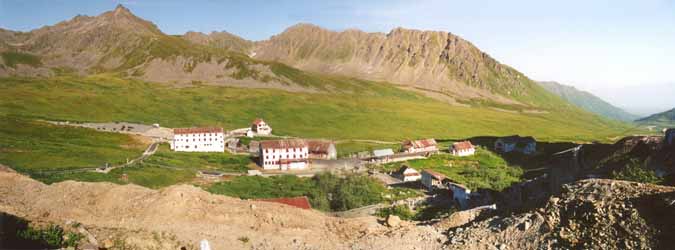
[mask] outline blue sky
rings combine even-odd
[[[113,8],[120,2],[137,15],[158,25],[167,34],[181,34],[189,30],[206,32],[225,30],[248,39],[263,40],[298,22],[307,22],[335,30],[355,28],[371,32],[386,32],[395,27],[448,31],[462,36],[502,62],[510,65],[536,80],[554,80],[587,90],[617,105],[639,113],[657,112],[675,107],[675,56],[675,0],[578,0],[556,1],[526,0],[507,1],[501,0],[455,1],[422,0],[414,1],[393,0],[359,1],[218,1],[214,0],[180,1],[130,0],[121,1],[105,0],[74,1],[62,0],[0,0],[0,28],[25,31],[71,18],[77,14],[96,15]]]

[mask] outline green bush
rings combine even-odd
[[[649,183],[656,184],[660,183],[664,180],[662,178],[658,177],[654,171],[644,168],[646,167],[644,163],[637,159],[631,159],[625,166],[623,169],[616,171],[616,170],[612,172],[612,178],[614,179],[630,181],[645,183]]]
[[[55,248],[62,247],[77,246],[78,242],[84,237],[80,234],[71,232],[65,233],[64,229],[57,225],[51,225],[47,227],[42,229],[30,227],[22,230],[17,231],[17,237],[21,239],[33,241]],[[64,235],[66,235],[67,240],[64,240]]]
[[[9,52],[2,52],[0,55],[4,61],[6,65],[10,67],[15,68],[17,64],[22,64],[29,65],[34,67],[38,67],[42,65],[40,58],[34,55],[25,53],[8,51]]]
[[[396,206],[385,208],[379,209],[376,213],[376,215],[383,218],[387,218],[390,215],[395,215],[399,217],[400,219],[405,220],[411,220],[415,218],[415,214],[408,206],[404,205],[398,205],[400,206]]]
[[[217,183],[208,188],[209,192],[247,199],[290,197],[307,196],[313,208],[325,211],[342,211],[383,202],[383,194],[387,192],[386,188],[378,182],[366,176],[360,175],[349,175],[343,178],[329,173],[323,173],[310,178],[305,178],[289,175],[271,177],[245,176],[238,177],[228,182]]]

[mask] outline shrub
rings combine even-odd
[[[390,215],[395,215],[399,217],[400,219],[405,220],[411,220],[415,218],[415,214],[413,212],[408,206],[404,205],[400,205],[396,206],[379,209],[376,213],[376,215],[385,218],[389,216]]]
[[[644,163],[637,159],[631,159],[625,166],[624,168],[618,171],[612,171],[612,178],[614,179],[630,181],[645,183],[649,183],[656,184],[660,183],[664,180],[657,176],[653,170],[646,169]]]

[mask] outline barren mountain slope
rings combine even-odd
[[[64,224],[68,221],[78,222],[95,234],[97,241],[101,242],[111,237],[143,248],[158,247],[164,249],[168,245],[198,246],[201,239],[207,239],[211,244],[212,249],[411,249],[415,248],[439,249],[444,237],[431,227],[419,227],[406,223],[393,230],[379,224],[371,217],[359,219],[340,219],[327,216],[317,211],[300,209],[274,203],[246,201],[208,193],[198,188],[186,185],[174,186],[157,191],[133,185],[118,185],[106,183],[83,183],[68,181],[48,186],[18,174],[9,172],[0,172],[0,211],[26,218],[32,221]],[[160,235],[162,244],[146,239],[147,235]]]
[[[149,81],[181,85],[198,83],[255,88],[279,88],[284,90],[314,92],[318,85],[329,86],[334,82],[315,80],[308,84],[306,78],[319,78],[278,63],[258,61],[236,51],[243,51],[251,43],[227,33],[213,33],[208,36],[196,34],[187,34],[189,41],[180,36],[172,36],[164,34],[152,23],[135,16],[126,8],[120,5],[115,9],[96,16],[78,16],[64,22],[23,33],[4,30],[0,30],[0,52],[3,59],[11,59],[12,63],[0,59],[0,76],[51,76],[60,71],[73,71],[83,75],[97,73],[121,73],[121,75]]]
[[[246,40],[240,37],[225,31],[219,32],[211,32],[210,34],[206,34],[199,32],[193,32],[191,31],[186,33],[181,37],[193,43],[201,45],[216,47],[238,52],[245,54],[248,54],[254,43],[251,41]]]
[[[451,33],[435,31],[425,31],[397,28],[387,34],[377,33],[368,33],[357,30],[348,30],[341,32],[329,31],[313,25],[299,24],[268,40],[257,43],[253,51],[255,58],[278,61],[306,70],[335,74],[349,75],[372,80],[384,80],[431,91],[444,93],[461,100],[479,99],[508,104],[527,102],[535,96],[548,94],[521,73],[506,65],[501,64],[469,42]]]

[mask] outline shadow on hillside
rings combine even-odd
[[[0,212],[0,249],[49,249],[53,247],[40,240],[29,240],[18,237],[17,232],[27,230],[29,222],[23,219],[7,213]]]
[[[478,137],[475,137],[463,139],[442,139],[437,141],[441,142],[463,140],[469,140],[472,144],[480,146],[494,153],[500,155],[510,166],[520,166],[525,172],[524,179],[529,179],[537,177],[547,172],[550,165],[549,163],[550,159],[553,154],[579,146],[579,144],[568,142],[549,142],[537,141],[537,153],[532,155],[525,155],[517,152],[505,153],[497,152],[494,147],[496,140],[501,137],[489,136],[482,136]]]
[[[656,235],[657,244],[655,249],[672,249],[675,244],[675,192],[670,192],[645,196],[637,198],[632,202],[637,205],[637,209],[642,218],[652,227],[658,230],[657,237]]]

